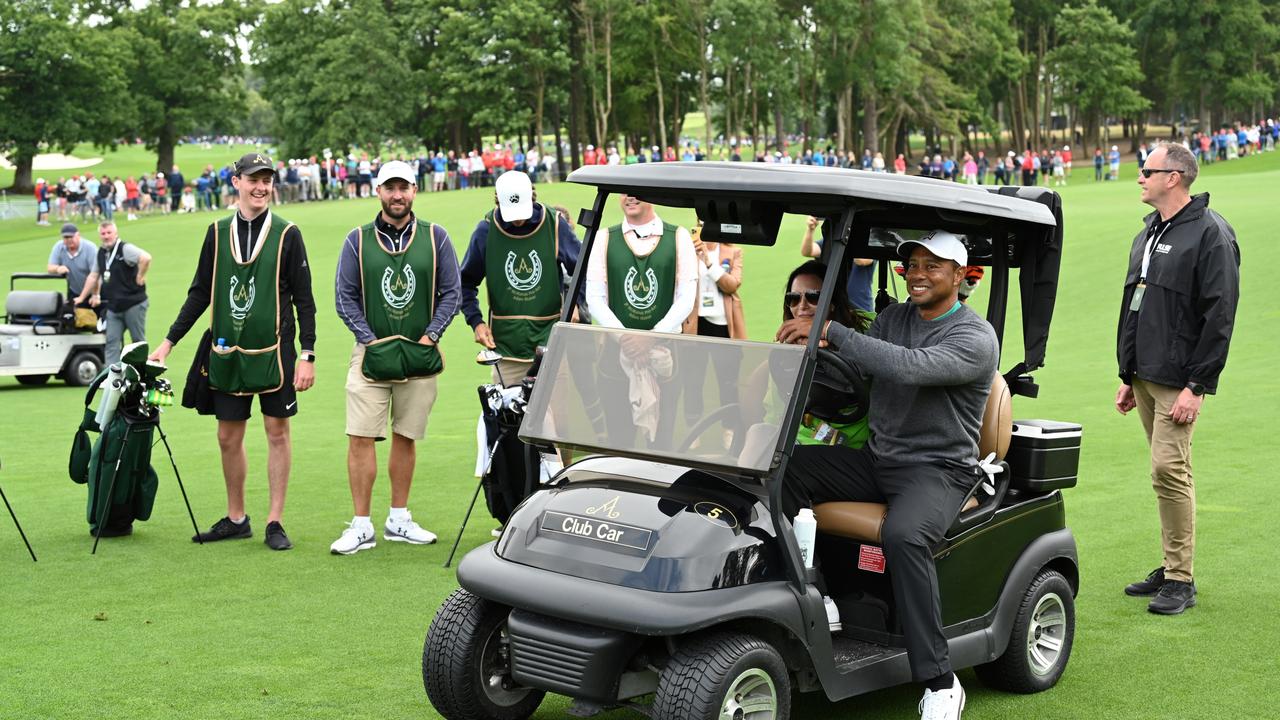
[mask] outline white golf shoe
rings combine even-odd
[[[338,539],[330,545],[331,554],[348,555],[354,554],[362,550],[370,549],[376,546],[374,528],[370,525],[360,525],[350,524]]]
[[[384,539],[389,541],[406,542],[412,544],[423,545],[435,543],[438,538],[435,534],[424,529],[411,519],[411,515],[407,513],[404,517],[398,520],[388,517],[384,529]]]
[[[960,720],[965,704],[965,694],[957,676],[953,681],[953,686],[949,689],[935,692],[926,689],[918,707],[922,720]]]

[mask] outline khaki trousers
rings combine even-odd
[[[1170,418],[1170,411],[1182,389],[1135,379],[1132,385],[1137,408],[1147,436],[1151,454],[1151,480],[1156,494],[1162,534],[1163,564],[1166,579],[1188,582],[1193,581],[1193,562],[1195,535],[1195,495],[1191,464],[1191,445],[1195,422],[1179,425]]]

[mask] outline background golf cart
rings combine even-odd
[[[458,567],[460,589],[442,606],[428,633],[423,659],[425,689],[437,710],[450,719],[528,717],[548,690],[570,696],[582,716],[651,695],[654,702],[634,705],[654,718],[788,717],[791,689],[822,690],[834,700],[910,681],[910,673],[879,547],[875,505],[819,514],[824,575],[845,611],[845,632],[831,635],[814,571],[804,568],[789,520],[769,511],[780,504],[782,478],[817,365],[817,337],[804,347],[614,330],[563,324],[555,328],[522,430],[523,439],[609,455],[578,462],[516,510],[500,540],[470,552]],[[827,288],[844,283],[849,257],[895,258],[897,241],[940,226],[966,236],[975,263],[991,265],[987,319],[1003,338],[1010,267],[1018,267],[1024,357],[993,384],[990,438],[999,457],[1010,447],[1008,390],[1033,397],[1037,389],[1025,370],[1042,365],[1055,294],[1061,238],[1058,196],[1044,189],[1013,190],[1014,197],[951,184],[852,171],[712,164],[581,169],[571,179],[599,187],[594,207],[579,217],[591,245],[609,193],[627,193],[662,206],[696,207],[706,240],[772,245],[784,211],[826,218]],[[1066,666],[1074,627],[1077,557],[1058,488],[1074,485],[1079,427],[1028,423],[1011,445],[1014,468],[998,474],[988,492],[978,492],[935,551],[946,628],[956,668],[980,665],[984,680],[1025,693],[1052,686]],[[713,381],[697,385],[708,413],[683,424],[674,411],[644,429],[628,423],[627,379],[615,367],[620,345],[644,343],[650,366],[672,368],[666,378],[679,378],[681,364],[701,353],[712,376],[728,371],[743,404],[721,404]],[[737,420],[730,443],[708,442],[716,422]],[[659,376],[653,384],[659,397],[680,398],[681,387]],[[557,426],[546,411],[554,405],[569,418]],[[822,293],[817,317],[826,317],[832,293]],[[749,398],[762,399],[763,413],[745,409]],[[1045,441],[1045,436],[1069,429],[1067,441]]]
[[[55,281],[66,289],[66,276],[40,273],[16,273],[11,275],[10,289],[5,302],[5,321],[0,326],[0,376],[13,375],[22,384],[41,385],[54,375],[61,377],[70,385],[86,386],[98,375],[104,364],[105,335],[97,331],[82,331],[76,327],[74,307],[69,303],[70,297],[60,290],[14,290],[18,279]]]

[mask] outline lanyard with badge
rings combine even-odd
[[[1129,309],[1133,312],[1137,312],[1141,307],[1146,287],[1146,281],[1152,254],[1162,238],[1172,223],[1167,221],[1157,232],[1154,225],[1149,232],[1149,237],[1144,252],[1139,281],[1134,290]]]
[[[111,269],[122,242],[118,240],[113,246],[111,252],[106,260],[102,277],[103,284],[109,283],[111,276]]]

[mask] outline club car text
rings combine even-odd
[[[628,525],[551,511],[546,511],[542,517],[541,530],[581,537],[595,541],[624,546],[642,551],[648,549],[652,536],[652,531]]]

